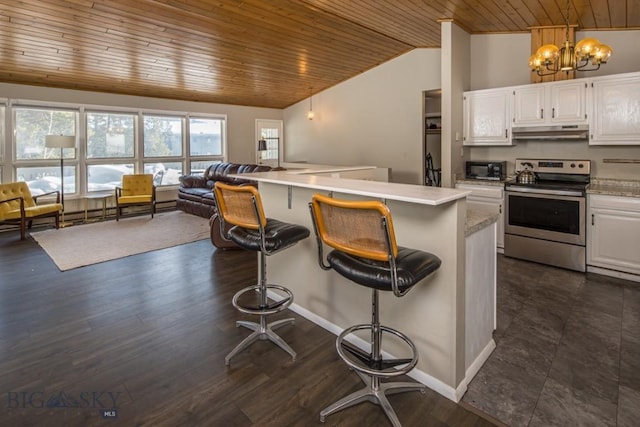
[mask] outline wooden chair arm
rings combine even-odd
[[[21,217],[24,218],[25,216],[24,197],[18,196],[20,197],[15,197],[13,198],[0,201],[0,203],[7,203],[12,201],[19,200],[20,202],[20,207]]]
[[[7,203],[16,200],[21,200],[21,203],[24,203],[24,198],[19,196],[20,197],[16,197],[0,201],[0,203]]]
[[[60,203],[60,192],[59,190],[56,190],[33,196],[32,197],[37,204],[37,199],[40,197],[49,195],[56,194],[56,203]]]

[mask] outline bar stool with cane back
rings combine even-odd
[[[221,229],[225,230],[225,221],[233,226],[226,231],[227,237],[243,249],[260,252],[259,283],[242,289],[235,294],[232,301],[233,306],[240,312],[259,316],[261,322],[237,321],[236,326],[242,326],[254,331],[226,356],[225,363],[229,366],[231,358],[258,340],[270,340],[292,356],[295,362],[296,353],[273,329],[294,322],[294,317],[267,323],[266,316],[285,310],[293,301],[293,293],[283,286],[267,283],[266,256],[272,255],[292,246],[310,235],[310,231],[306,227],[269,218],[265,216],[259,192],[254,186],[248,185],[244,186],[232,185],[216,182],[214,189],[214,193],[222,225]],[[268,290],[275,290],[285,294],[284,298],[270,303],[266,295]],[[249,293],[253,295],[258,294],[259,303],[252,305],[240,301],[241,297]]]
[[[326,416],[365,401],[380,405],[394,426],[401,426],[398,418],[385,395],[414,391],[425,392],[425,385],[412,382],[384,382],[380,380],[405,375],[416,366],[418,359],[417,349],[409,337],[399,331],[380,324],[379,315],[379,291],[391,291],[397,297],[403,296],[418,283],[440,267],[442,261],[431,253],[397,246],[390,210],[381,201],[352,201],[336,199],[315,193],[310,204],[311,212],[319,250],[318,255],[321,268],[327,270],[332,269],[347,279],[372,290],[372,318],[370,324],[358,324],[345,329],[336,339],[336,348],[339,356],[349,367],[355,371],[366,385],[361,389],[346,396],[321,411],[320,418],[323,423]],[[396,359],[382,359],[382,342],[383,334],[390,334],[409,348],[412,354],[410,358]],[[364,351],[347,341],[346,337],[360,330],[370,331],[370,352]],[[324,257],[323,243],[334,249]]]

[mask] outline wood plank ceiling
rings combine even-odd
[[[566,2],[561,0],[243,0],[0,0],[0,81],[25,84],[196,101],[277,108],[283,108],[413,49],[440,46],[440,19],[451,19],[470,33],[528,32],[531,26],[564,25]],[[640,29],[640,0],[570,0],[570,21],[581,29]]]

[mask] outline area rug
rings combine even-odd
[[[209,234],[208,219],[178,211],[155,214],[153,219],[148,215],[125,218],[90,224],[76,225],[70,227],[31,233],[32,238],[44,249],[61,271],[63,271],[151,251],[175,246],[208,238]]]

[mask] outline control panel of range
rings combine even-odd
[[[519,158],[515,160],[515,170],[518,172],[527,169],[537,173],[575,174],[588,175],[590,174],[590,160],[575,160],[535,159],[527,159]]]

